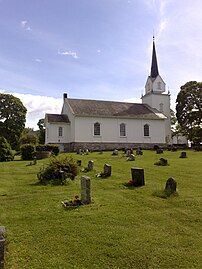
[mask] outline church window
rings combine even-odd
[[[149,130],[150,132],[149,127],[149,126],[150,125],[146,124],[144,126],[144,136],[149,136]]]
[[[100,123],[96,122],[95,124],[94,122],[94,135],[98,135],[99,137],[100,133]]]
[[[62,137],[63,133],[63,129],[64,128],[60,127],[58,129],[58,136],[61,137]]]
[[[160,102],[159,107],[160,112],[163,112],[163,103],[161,103]]]
[[[120,136],[126,136],[126,125],[123,123],[121,123],[120,126]]]

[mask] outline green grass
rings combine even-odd
[[[160,269],[179,268],[186,269],[201,268],[200,252],[201,248],[201,210],[200,206],[201,196],[201,178],[202,170],[201,166],[202,152],[187,151],[188,159],[179,159],[180,152],[165,152],[161,156],[152,151],[144,151],[144,156],[137,156],[135,162],[127,162],[120,152],[118,156],[113,156],[108,152],[102,154],[92,153],[87,156],[72,154],[75,159],[81,159],[84,167],[90,159],[94,160],[94,171],[85,174],[91,177],[92,191],[92,204],[71,209],[64,209],[61,205],[61,201],[72,199],[76,194],[80,194],[80,179],[82,171],[74,181],[70,181],[66,186],[42,186],[37,184],[36,174],[46,161],[38,161],[37,166],[25,166],[29,162],[21,161],[16,161],[8,163],[0,163],[0,225],[6,226],[7,233],[6,262],[5,269],[40,268],[56,269],[121,268],[139,268]],[[130,167],[144,167],[146,186],[139,188],[127,188],[123,185],[131,179]],[[177,182],[178,195],[163,199],[154,194],[159,193],[164,189],[166,180],[170,177],[174,177]],[[104,163],[112,164],[112,177],[105,179],[96,178],[95,174],[102,171]],[[162,156],[167,159],[170,165],[163,167],[153,165]]]

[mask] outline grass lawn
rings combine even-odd
[[[88,160],[94,160],[94,171],[85,174],[91,177],[92,193],[92,204],[68,210],[61,207],[61,201],[72,199],[76,194],[80,194],[80,176],[85,173],[81,172],[74,181],[70,181],[66,186],[42,186],[37,184],[36,174],[47,160],[37,162],[36,166],[26,166],[27,161],[17,161],[6,163],[0,163],[0,224],[6,227],[7,233],[6,260],[5,269],[12,269],[33,268],[64,269],[129,268],[154,269],[159,268],[163,269],[180,268],[184,269],[201,268],[202,262],[200,258],[201,242],[201,211],[200,202],[201,198],[202,152],[187,151],[188,159],[179,159],[180,151],[174,152],[165,151],[161,156],[152,151],[144,151],[144,156],[137,156],[135,162],[127,162],[120,151],[118,156],[111,156],[111,151],[102,154],[92,153],[86,156],[71,154],[75,159],[81,159],[83,166],[87,165]],[[130,167],[139,167],[144,168],[146,186],[139,188],[127,188],[123,185],[131,179]],[[164,188],[166,180],[171,176],[176,179],[179,196],[164,199],[154,196],[153,193]],[[95,174],[102,171],[104,163],[112,164],[112,176],[107,179],[96,178]],[[153,164],[161,157],[167,158],[170,165],[165,167],[158,167]]]

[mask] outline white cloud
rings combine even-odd
[[[41,59],[37,58],[36,57],[35,61],[41,63],[43,61]]]
[[[58,51],[58,54],[61,55],[67,56],[71,56],[76,59],[78,59],[79,58],[76,52],[70,51],[65,51],[61,52],[63,51]]]
[[[31,27],[29,25],[27,20],[23,20],[22,22],[21,20],[21,27],[27,31],[30,31],[31,29]]]
[[[34,128],[37,129],[37,126],[38,120],[45,117],[45,113],[53,113],[60,114],[62,109],[62,105],[63,101],[62,96],[61,98],[57,98],[46,96],[28,94],[24,94],[13,92],[9,92],[4,90],[0,90],[0,92],[4,93],[8,93],[13,95],[19,98],[27,109],[27,114],[26,127]]]
[[[98,48],[97,53],[101,53],[101,50],[99,49]]]

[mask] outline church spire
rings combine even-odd
[[[153,46],[152,57],[151,72],[150,76],[153,78],[155,78],[159,75],[158,68],[156,53],[155,47],[154,36],[153,37]]]

